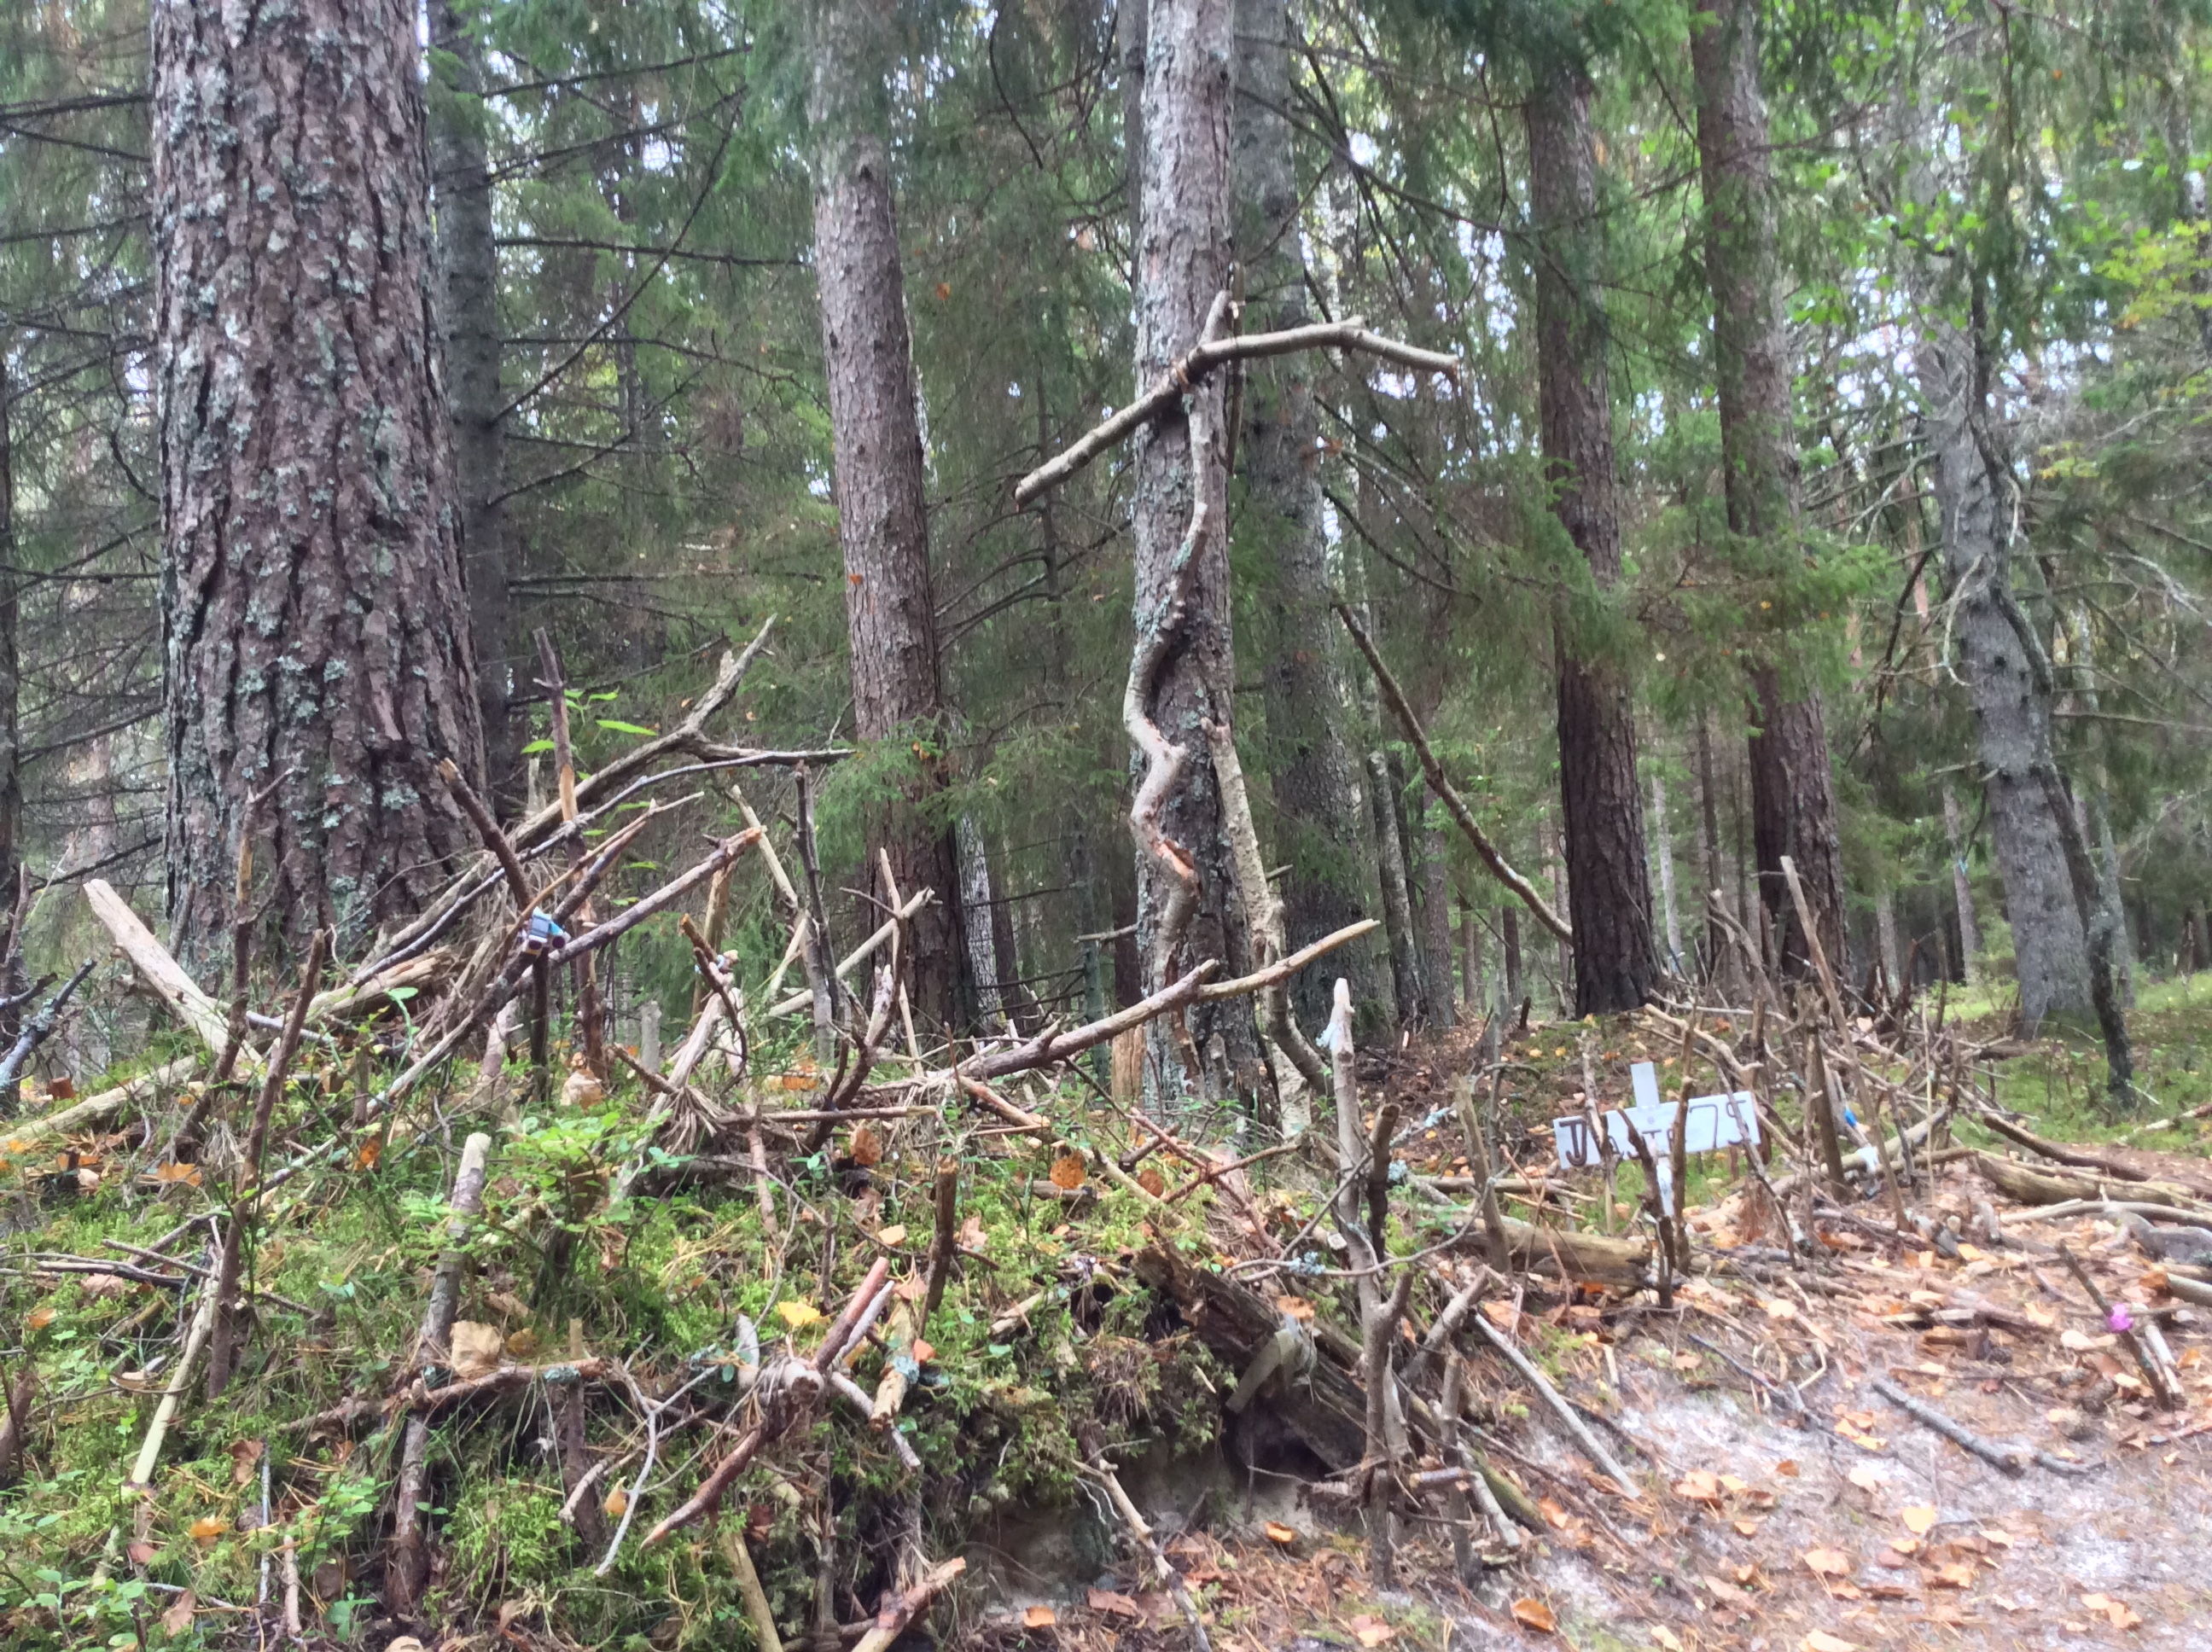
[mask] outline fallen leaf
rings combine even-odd
[[[1850,1482],[1863,1490],[1873,1491],[1879,1490],[1887,1479],[1885,1472],[1875,1465],[1863,1463],[1853,1467],[1846,1476]]]
[[[1761,1308],[1767,1316],[1777,1321],[1785,1321],[1796,1318],[1798,1311],[1795,1304],[1781,1298],[1767,1298],[1761,1302]]]
[[[264,1453],[264,1442],[258,1439],[242,1439],[233,1442],[228,1450],[233,1460],[233,1483],[242,1486],[253,1477],[257,1465]]]
[[[1142,1616],[1141,1611],[1134,1600],[1126,1594],[1092,1588],[1086,1592],[1086,1605],[1091,1611],[1100,1614],[1124,1616],[1133,1619]]]
[[[2074,1327],[2069,1327],[2062,1333],[2060,1339],[2063,1348],[2073,1351],[2091,1351],[2112,1347],[2118,1343],[2117,1336],[2110,1333],[2099,1336],[2092,1336]]]
[[[135,1540],[126,1546],[126,1553],[133,1565],[143,1567],[150,1564],[159,1552],[155,1545],[143,1540]]]
[[[1798,1477],[1800,1471],[1798,1463],[1793,1459],[1785,1459],[1775,1464],[1775,1471],[1778,1475],[1792,1478]]]
[[[610,1518],[619,1520],[627,1511],[629,1505],[629,1494],[623,1487],[618,1485],[608,1492],[603,1502],[603,1512]]]
[[[55,1101],[63,1101],[73,1099],[76,1094],[73,1082],[69,1077],[57,1077],[52,1080],[48,1090],[49,1098]]]
[[[1822,1631],[1815,1630],[1808,1633],[1802,1643],[1803,1652],[1859,1652],[1856,1644]]]
[[[1953,1562],[1942,1565],[1929,1581],[1935,1586],[1963,1589],[1972,1587],[1976,1575],[1975,1568],[1969,1563]]]
[[[351,1157],[355,1169],[365,1171],[376,1168],[383,1150],[383,1143],[380,1139],[371,1138],[359,1144]]]
[[[1315,1315],[1314,1305],[1306,1299],[1292,1295],[1281,1295],[1275,1299],[1275,1305],[1279,1311],[1303,1323],[1312,1321]]]
[[[790,1299],[777,1303],[777,1312],[789,1327],[795,1331],[825,1317],[821,1310],[810,1301],[804,1299]]]
[[[878,1242],[887,1248],[894,1248],[902,1244],[908,1236],[908,1228],[904,1224],[888,1225],[877,1234]]]
[[[161,1614],[158,1621],[164,1632],[172,1637],[180,1637],[188,1632],[192,1625],[196,1610],[196,1595],[191,1589],[186,1588],[179,1595],[172,1605]]]
[[[540,1339],[536,1331],[529,1327],[523,1327],[508,1335],[503,1345],[504,1352],[508,1356],[518,1360],[527,1359],[538,1351]]]
[[[1688,1501],[1702,1503],[1717,1507],[1721,1501],[1719,1481],[1715,1475],[1705,1470],[1692,1470],[1670,1488],[1675,1495]]]
[[[1572,1524],[1573,1517],[1554,1499],[1547,1497],[1539,1500],[1539,1509],[1547,1522],[1556,1528],[1563,1529]]]
[[[2012,1546],[2014,1540],[2009,1534],[2000,1528],[1984,1527],[1980,1534],[1986,1541],[2007,1548]]]
[[[872,1169],[880,1163],[883,1150],[880,1139],[866,1124],[855,1127],[849,1142],[848,1153],[854,1163],[862,1168]],[[806,1087],[812,1087],[811,1078]]]
[[[1383,1644],[1395,1637],[1397,1631],[1395,1627],[1370,1614],[1362,1613],[1347,1619],[1347,1625],[1362,1647],[1371,1649]]]
[[[1759,1529],[1759,1522],[1750,1520],[1737,1520],[1732,1523],[1740,1534],[1747,1537],[1755,1535]]]
[[[1900,1516],[1904,1524],[1915,1536],[1924,1536],[1937,1521],[1937,1510],[1933,1505],[1912,1505],[1903,1509]]]
[[[1267,1521],[1264,1527],[1264,1532],[1268,1540],[1279,1546],[1287,1546],[1293,1545],[1297,1540],[1297,1533],[1291,1527],[1275,1521]]]
[[[957,1236],[957,1243],[961,1248],[973,1251],[981,1251],[986,1248],[986,1235],[981,1215],[970,1214],[964,1221]]]
[[[1086,1169],[1084,1159],[1079,1154],[1070,1153],[1056,1159],[1051,1166],[1050,1181],[1054,1186],[1066,1191],[1073,1191],[1081,1187],[1086,1180]]]
[[[1164,1197],[1166,1190],[1165,1180],[1155,1167],[1147,1165],[1141,1168],[1136,1177],[1139,1186],[1155,1198]]]
[[[1851,1571],[1853,1565],[1850,1557],[1836,1548],[1816,1547],[1802,1552],[1801,1558],[1807,1566],[1817,1575],[1824,1576],[1844,1576]]]
[[[159,1185],[181,1184],[198,1187],[202,1184],[202,1171],[198,1164],[172,1161],[157,1165],[149,1174],[149,1179]]]
[[[1026,1606],[1023,1615],[1023,1625],[1030,1630],[1053,1627],[1057,1622],[1056,1613],[1051,1606],[1041,1602]]]
[[[495,1327],[471,1321],[455,1321],[449,1335],[450,1369],[457,1377],[470,1378],[486,1375],[499,1368],[506,1339]]]
[[[1662,1625],[1651,1625],[1650,1632],[1654,1642],[1668,1652],[1683,1652],[1683,1643],[1670,1630]]]
[[[935,1351],[933,1345],[926,1340],[917,1338],[911,1343],[909,1352],[917,1364],[927,1363],[933,1358]]]
[[[1533,1597],[1522,1597],[1513,1601],[1510,1609],[1515,1620],[1526,1627],[1544,1633],[1553,1633],[1556,1628],[1556,1619],[1551,1608],[1542,1601]]]
[[[187,1528],[190,1536],[195,1540],[203,1544],[210,1544],[221,1537],[229,1529],[228,1521],[219,1515],[205,1515],[193,1521]]]
[[[25,1322],[27,1332],[35,1333],[43,1329],[55,1319],[57,1310],[51,1307],[41,1307],[31,1311],[26,1317]]]

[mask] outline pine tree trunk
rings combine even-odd
[[[936,892],[908,927],[915,1012],[943,1025],[965,1020],[965,953],[962,944],[957,862],[951,831],[927,821],[927,800],[942,787],[945,716],[926,520],[923,459],[893,198],[884,78],[892,58],[893,8],[887,0],[817,0],[813,8],[809,123],[814,150],[815,257],[820,294],[856,728],[860,739],[917,747],[915,767],[902,787],[880,805],[869,823],[867,882],[875,883],[878,849],[886,852],[902,897],[926,887]]]
[[[1159,818],[1166,836],[1188,856],[1197,875],[1197,903],[1170,953],[1159,942],[1179,880],[1139,846],[1138,937],[1148,992],[1206,958],[1231,963],[1243,951],[1232,863],[1202,721],[1233,725],[1234,659],[1231,636],[1223,386],[1216,374],[1136,437],[1134,647],[1140,655],[1169,639],[1144,714],[1188,758]],[[1141,106],[1144,217],[1138,244],[1135,382],[1149,387],[1199,341],[1215,300],[1228,286],[1231,245],[1230,120],[1232,33],[1230,6],[1218,0],[1151,0]],[[1239,1084],[1261,1069],[1251,1005],[1242,1001],[1194,1007],[1186,1018],[1189,1039],[1200,1052],[1218,1049]],[[1185,1093],[1185,1066],[1164,1020],[1151,1028],[1148,1084],[1164,1102]],[[1184,556],[1195,505],[1203,505],[1206,528]]]
[[[1249,363],[1244,381],[1237,446],[1247,477],[1238,531],[1261,550],[1269,572],[1268,640],[1261,665],[1279,858],[1291,864],[1279,885],[1287,944],[1293,951],[1364,916],[1362,890],[1368,835],[1344,718],[1347,697],[1341,634],[1333,616],[1316,453],[1318,425],[1311,380],[1319,358],[1303,353]],[[1289,330],[1310,321],[1297,217],[1299,206],[1291,119],[1289,23],[1285,0],[1236,0],[1237,94],[1231,131],[1237,245],[1246,295],[1244,331]],[[1304,971],[1289,986],[1293,1013],[1302,1024],[1318,1025],[1328,1017],[1332,980],[1346,977],[1361,1004],[1380,997],[1379,949],[1364,938],[1335,952],[1327,968]]]
[[[1874,900],[1877,933],[1877,947],[1888,991],[1893,995],[1902,990],[1902,957],[1893,891],[1885,886],[1875,890]]]
[[[981,830],[971,816],[963,814],[956,824],[957,847],[960,859],[963,922],[969,967],[973,975],[979,1027],[993,1033],[1004,1030],[1008,1018],[1000,989],[1001,974],[996,930],[993,921],[993,887]]]
[[[1714,302],[1716,360],[1726,506],[1730,533],[1744,543],[1759,578],[1782,580],[1801,554],[1796,532],[1798,465],[1791,419],[1791,373],[1781,312],[1767,113],[1759,82],[1758,0],[1704,0],[1691,21],[1692,53],[1698,99],[1698,132],[1706,216],[1706,264]],[[1779,865],[1790,856],[1828,962],[1840,969],[1845,959],[1844,895],[1831,762],[1817,686],[1786,679],[1771,653],[1750,673],[1757,727],[1748,744],[1754,842],[1761,895],[1775,929],[1785,976],[1808,979],[1813,969],[1794,902]]]
[[[20,719],[21,674],[18,650],[20,589],[14,522],[13,460],[8,367],[4,352],[0,352],[0,896],[13,911],[19,880],[21,799]],[[21,1008],[16,1005],[0,1012],[0,1036],[10,1047],[21,1029]],[[0,1105],[12,1114],[18,1101],[19,1087],[12,1085],[0,1097]],[[12,995],[27,987],[0,972],[0,987]],[[9,951],[20,957],[24,938],[12,937]]]
[[[1556,493],[1555,510],[1601,591],[1616,583],[1622,570],[1604,325],[1595,284],[1599,252],[1589,77],[1579,67],[1555,62],[1540,69],[1524,110],[1529,145],[1531,208],[1539,229],[1535,288],[1542,450]],[[1656,972],[1630,684],[1617,663],[1580,653],[1575,629],[1564,611],[1555,627],[1559,738],[1577,1015],[1638,1009],[1648,997]]]
[[[511,714],[514,675],[511,651],[514,635],[503,497],[506,482],[497,254],[493,229],[493,197],[484,129],[483,46],[454,0],[434,0],[430,14],[434,72],[428,98],[440,303],[464,570],[477,659],[477,687],[487,780],[494,799],[511,810],[520,803],[522,727]]]
[[[1424,969],[1431,1024],[1441,1031],[1455,1027],[1457,1004],[1450,920],[1449,867],[1440,817],[1443,805],[1432,800],[1422,816],[1423,917],[1425,939]]]
[[[1412,1026],[1424,1017],[1426,999],[1404,854],[1385,755],[1378,750],[1368,754],[1367,764],[1373,838],[1382,887],[1384,923],[1391,963],[1395,1019],[1401,1029]]]
[[[1479,1015],[1486,1009],[1487,997],[1481,941],[1483,936],[1474,910],[1462,895],[1459,903],[1462,953],[1462,1006],[1472,1015]]]
[[[1501,946],[1504,996],[1504,1009],[1509,1017],[1517,1014],[1524,998],[1523,963],[1520,942],[1518,905],[1510,903],[1500,907]]]
[[[481,786],[483,738],[453,496],[453,443],[435,346],[425,118],[415,8],[398,0],[311,0],[263,10],[158,1],[151,16],[155,319],[167,678],[168,913],[176,952],[196,969],[227,951],[240,823],[247,797],[277,779],[277,800],[264,814],[270,922],[295,952],[318,926],[336,925],[343,948],[377,925],[411,915],[474,836],[428,763],[448,756]]]
[[[2048,1016],[2085,1017],[2092,1011],[2087,940],[2069,869],[2063,823],[2057,818],[2043,780],[2051,750],[2051,689],[2037,673],[2010,580],[2014,532],[2009,505],[1972,338],[1947,322],[1931,319],[1921,332],[1916,365],[1936,461],[1935,483],[1942,515],[1945,574],[1955,617],[1953,632],[1956,665],[1974,708],[1988,814],[2013,937],[2023,1024],[2033,1032]]]

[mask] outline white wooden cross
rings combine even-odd
[[[1635,1131],[1650,1145],[1658,1173],[1662,1210],[1670,1216],[1675,1208],[1672,1182],[1672,1134],[1682,1104],[1662,1100],[1654,1064],[1638,1061],[1630,1068],[1636,1102],[1626,1109],[1610,1109],[1602,1115],[1608,1140],[1617,1158],[1637,1158]],[[1749,1090],[1692,1097],[1687,1102],[1684,1147],[1686,1154],[1703,1154],[1739,1145],[1758,1146],[1759,1139],[1755,1096]],[[1604,1159],[1584,1115],[1554,1119],[1555,1147],[1562,1166],[1596,1166]]]

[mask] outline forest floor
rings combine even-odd
[[[19,1484],[0,1496],[0,1645],[368,1648],[370,1652],[659,1652],[752,1645],[737,1556],[793,1649],[828,1604],[853,1646],[902,1552],[961,1558],[969,1570],[898,1647],[1183,1649],[1194,1634],[1085,1468],[1115,1460],[1224,1652],[1498,1646],[1809,1652],[1966,1647],[2212,1647],[2209,1309],[2212,1288],[2098,1208],[2051,1217],[1993,1188],[1974,1150],[2020,1151],[1967,1118],[1911,1203],[1932,1225],[1901,1231],[1881,1193],[1819,1213],[1814,1254],[1795,1260],[1744,1166],[1719,1155],[1689,1164],[1685,1201],[1698,1266],[1673,1303],[1515,1272],[1480,1306],[1637,1475],[1633,1498],[1601,1478],[1519,1376],[1478,1347],[1466,1364],[1473,1441],[1525,1503],[1517,1553],[1484,1524],[1463,1585],[1439,1502],[1409,1523],[1393,1588],[1374,1586],[1357,1509],[1321,1497],[1281,1450],[1279,1389],[1233,1422],[1221,1403],[1241,1375],[1140,1272],[1164,1248],[1319,1321],[1351,1323],[1340,1287],[1298,1263],[1328,1181],[1302,1153],[1230,1169],[1255,1143],[1135,1156],[1146,1139],[1087,1082],[1030,1083],[1016,1099],[1052,1116],[1043,1135],[934,1108],[841,1130],[827,1151],[692,1172],[646,1144],[636,1095],[578,1092],[545,1111],[445,1094],[401,1121],[344,1139],[362,1055],[311,1046],[276,1134],[290,1153],[338,1131],[350,1147],[272,1208],[246,1279],[258,1296],[238,1376],[212,1405],[190,1383],[149,1492],[122,1490],[193,1313],[219,1173],[173,1162],[167,1100],[56,1141],[0,1140],[11,1167],[1,1354],[22,1396]],[[2207,1120],[2140,1129],[2212,1101],[2212,976],[2149,987],[2133,1019],[2147,1103],[2122,1119],[2100,1107],[2096,1051],[2075,1040],[2006,1041],[1996,1009],[1971,1029],[1978,1086],[2039,1136],[2096,1149],[2212,1204]],[[757,1374],[813,1344],[874,1260],[913,1285],[927,1272],[936,1169],[960,1163],[957,1242],[943,1306],[904,1364],[878,1329],[848,1368],[878,1394],[898,1365],[913,1393],[891,1435],[834,1408],[761,1458],[720,1521],[641,1542],[727,1449]],[[1475,1059],[1468,1029],[1362,1062],[1363,1097],[1399,1103],[1408,1191],[1392,1196],[1391,1248],[1421,1254],[1419,1327],[1486,1270],[1469,1230],[1450,1081]],[[1594,1078],[1601,1107],[1626,1103],[1632,1061],[1651,1059],[1674,1090],[1682,1048],[1656,1017],[1520,1029],[1503,1049],[1500,1136],[1534,1191],[1511,1213],[1591,1226],[1595,1173],[1550,1176],[1551,1123]],[[393,1611],[386,1574],[401,1418],[427,1392],[417,1335],[462,1135],[482,1127],[499,1139],[453,1331],[453,1371],[494,1386],[433,1416],[424,1603]],[[2184,1404],[2164,1410],[2056,1248],[2065,1245],[2108,1300],[2163,1329]],[[1980,1437],[2041,1455],[2009,1473],[1932,1433],[1876,1382]],[[812,1090],[805,1056],[761,1049],[750,1093]],[[612,1169],[628,1161],[672,1177],[652,1199],[611,1200]],[[1641,1190],[1625,1168],[1616,1224]]]
[[[1373,1588],[1357,1521],[1285,1509],[1282,1497],[1214,1504],[1206,1531],[1180,1537],[1174,1552],[1222,1610],[1214,1644],[1237,1649],[1542,1647],[1796,1652],[1968,1648],[2212,1647],[2212,1573],[2202,1558],[2212,1521],[2212,1314],[2163,1297],[2164,1270],[2112,1221],[2090,1213],[2046,1219],[1995,1193],[1968,1163],[1951,1163],[1916,1206],[1972,1234],[1978,1204],[1999,1212],[2003,1242],[1881,1243],[1891,1212],[1878,1195],[1855,1206],[1858,1225],[1822,1221],[1823,1263],[1802,1270],[1772,1265],[1776,1249],[1735,1230],[1741,1197],[1701,1210],[1695,1199],[1728,1192],[1717,1176],[1693,1181],[1689,1217],[1711,1271],[1680,1286],[1672,1312],[1644,1296],[1600,1310],[1571,1303],[1518,1315],[1503,1300],[1489,1309],[1648,1476],[1644,1496],[1621,1498],[1501,1370],[1477,1380],[1474,1411],[1497,1419],[1484,1445],[1535,1501],[1548,1529],[1518,1555],[1487,1554],[1480,1582],[1463,1587],[1443,1534],[1418,1528],[1401,1548],[1399,1588]],[[2212,976],[2153,986],[2132,1018],[2145,1105],[2124,1115],[2101,1107],[2102,1048],[2087,1038],[2047,1037],[1990,1064],[1983,1078],[2045,1138],[2107,1142],[2212,1096]],[[1003,1612],[973,1643],[1162,1649],[1189,1643],[1164,1596],[1138,1594],[1152,1620],[1132,1623],[1126,1594],[1024,1636]],[[2160,1412],[2116,1336],[2053,1254],[2061,1242],[2085,1262],[2109,1302],[2159,1309],[2186,1405]],[[2047,1453],[2059,1463],[2009,1473],[1929,1431],[1869,1386],[1883,1377],[1985,1440]],[[1534,1091],[1578,1090],[1578,1026],[1537,1023],[1507,1050]],[[1390,1087],[1410,1100],[1430,1096],[1467,1058],[1465,1031],[1405,1051]],[[2168,1152],[2205,1153],[2212,1121],[2197,1120],[2155,1138]],[[1601,1053],[1601,1097],[1625,1103],[1625,1059],[1641,1049]],[[1526,1115],[1534,1158],[1549,1145],[1543,1107]],[[1960,1140],[2002,1149],[2004,1141],[1966,1123]],[[1602,1042],[1636,1042],[1626,1023],[1601,1029]]]

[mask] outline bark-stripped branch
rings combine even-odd
[[[1208,373],[1226,362],[1291,354],[1310,349],[1334,348],[1370,354],[1419,371],[1439,373],[1456,382],[1461,369],[1455,357],[1413,347],[1369,331],[1361,318],[1353,318],[1275,332],[1205,339],[1173,363],[1152,391],[1100,423],[1062,452],[1025,476],[1015,487],[1015,505],[1026,507],[1051,488],[1069,478],[1129,434],[1164,415]]]

